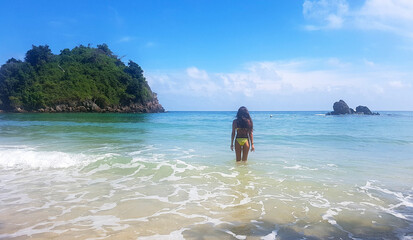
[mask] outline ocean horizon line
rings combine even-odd
[[[251,112],[323,112],[327,113],[333,111],[331,110],[248,110]],[[169,112],[237,112],[237,110],[167,110],[167,109],[164,111]],[[413,112],[413,110],[376,110],[373,112]]]

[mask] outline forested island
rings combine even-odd
[[[9,112],[164,112],[163,108],[159,103],[156,94],[152,92],[144,76],[140,65],[130,60],[126,66],[117,55],[113,53],[105,43],[95,47],[79,45],[71,49],[62,49],[58,55],[53,54],[48,45],[40,46],[34,46],[26,53],[24,61],[12,58],[0,67],[0,111]]]

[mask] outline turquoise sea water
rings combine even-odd
[[[325,116],[323,112],[250,112],[254,122],[254,139],[256,151],[250,154],[247,164],[235,164],[235,154],[230,149],[231,124],[236,112],[170,112],[162,114],[0,114],[0,239],[54,238],[65,239],[282,239],[413,239],[413,112],[380,112],[381,116]]]

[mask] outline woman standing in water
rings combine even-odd
[[[246,107],[243,106],[239,108],[237,113],[236,118],[233,122],[232,126],[231,145],[232,152],[234,148],[234,137],[235,139],[235,145],[236,161],[247,161],[248,153],[251,145],[251,151],[255,150],[253,142],[253,123],[249,113]]]

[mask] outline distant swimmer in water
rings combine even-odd
[[[246,107],[243,106],[239,108],[237,113],[236,118],[233,122],[232,126],[231,143],[230,147],[233,152],[234,148],[234,138],[235,140],[235,145],[236,161],[247,161],[248,153],[251,145],[251,151],[255,151],[253,140],[253,123],[249,113]]]

